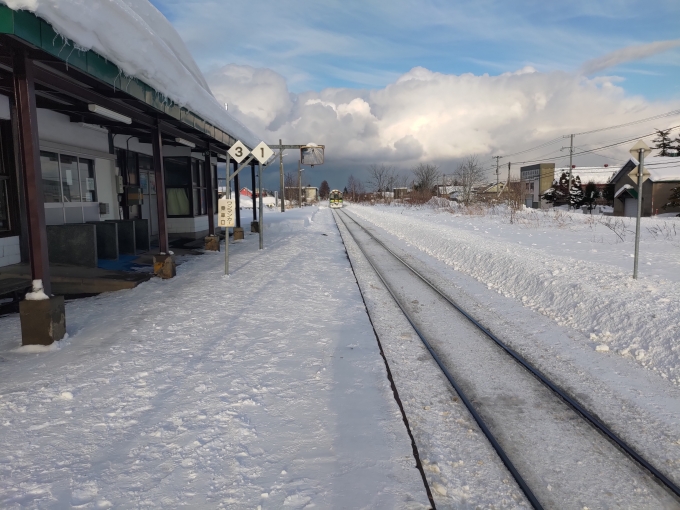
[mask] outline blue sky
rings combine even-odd
[[[620,124],[680,109],[680,0],[635,1],[617,0],[575,0],[571,1],[415,0],[368,1],[348,0],[275,0],[150,0],[164,13],[185,41],[219,101],[229,103],[231,112],[269,143],[282,138],[285,143],[321,143],[326,145],[326,164],[307,174],[315,185],[327,177],[332,187],[342,187],[351,173],[365,180],[367,166],[373,163],[394,165],[406,174],[419,162],[432,162],[449,174],[467,155],[477,155],[490,172],[493,155],[508,155],[557,139],[549,148],[513,158],[515,171],[528,160],[548,155],[561,157],[557,165],[569,163],[565,151],[560,151],[562,136]],[[645,135],[652,129],[680,125],[680,115],[653,123],[577,138],[580,147],[598,148],[620,140]],[[626,147],[617,146],[575,158],[576,165],[618,165],[629,156]],[[289,168],[298,166],[291,155]],[[277,185],[273,173],[269,185]]]
[[[417,65],[446,74],[499,74],[531,66],[540,71],[562,70],[574,73],[587,61],[629,46],[680,38],[680,2],[673,0],[650,2],[622,1],[581,1],[563,2],[541,1],[404,1],[280,1],[152,0],[178,30],[205,72],[233,63],[270,68],[285,77],[292,92],[323,89],[329,87],[370,88],[383,87]],[[625,62],[594,74],[615,75],[623,79],[620,84],[628,94],[640,94],[650,99],[680,98],[680,46],[646,58]]]

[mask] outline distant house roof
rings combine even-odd
[[[577,167],[572,170],[572,176],[578,176],[582,184],[586,184],[593,181],[596,184],[608,184],[617,171],[615,167],[606,167]],[[563,172],[568,174],[569,170],[568,166],[563,168],[556,168],[554,174],[555,180],[559,180]]]
[[[680,181],[680,157],[668,157],[650,156],[644,160],[644,168],[645,172],[649,172],[649,179],[653,182],[671,182]],[[631,157],[612,177],[610,182],[615,182],[636,169],[639,163],[635,158]]]
[[[478,190],[479,193],[495,193],[497,194],[501,192],[505,189],[506,183],[504,182],[499,182],[498,185],[496,184],[487,185]]]

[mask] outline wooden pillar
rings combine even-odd
[[[255,197],[256,191],[255,165],[253,161],[250,165],[251,167],[252,192],[253,212],[253,222],[257,222],[257,210]]]
[[[39,140],[35,94],[33,63],[28,57],[27,50],[20,48],[13,51],[13,69],[14,91],[18,127],[20,159],[23,170],[23,183],[27,217],[28,243],[32,280],[42,280],[43,291],[49,296],[51,295],[51,283],[49,267],[44,204],[43,184],[39,150]]]
[[[158,225],[159,235],[159,251],[168,255],[169,251],[167,228],[166,197],[165,178],[164,171],[162,147],[162,133],[160,127],[160,122],[157,122],[152,134],[153,165],[156,180],[157,196]]]
[[[215,235],[215,221],[214,223],[215,208],[214,199],[213,176],[211,160],[211,151],[210,144],[208,144],[205,159],[204,177],[207,181],[207,192],[208,198],[207,203],[208,225],[208,235],[211,236]]]
[[[239,178],[239,174],[234,176],[235,200],[236,222],[237,227],[241,228],[241,224],[240,201],[240,191]],[[234,171],[236,171],[238,164],[234,161]],[[228,168],[227,174],[229,174],[229,170]]]

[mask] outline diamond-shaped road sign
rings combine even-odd
[[[253,156],[262,164],[266,163],[271,157],[274,153],[264,142],[260,142],[253,150]]]
[[[230,156],[239,163],[240,163],[248,156],[250,152],[244,144],[239,140],[227,151]]]

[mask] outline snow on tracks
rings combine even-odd
[[[600,254],[600,262],[552,254],[538,248],[530,248],[485,234],[483,229],[478,232],[462,228],[462,221],[469,222],[471,217],[459,217],[460,225],[448,214],[419,211],[402,214],[401,208],[367,207],[352,205],[355,214],[403,240],[431,256],[476,279],[502,295],[521,301],[523,305],[550,317],[559,324],[579,331],[593,342],[593,346],[605,344],[619,354],[630,357],[675,383],[680,385],[680,352],[676,347],[678,335],[677,326],[680,322],[680,291],[675,283],[662,279],[648,279],[632,280],[630,273],[605,262],[606,255]],[[559,235],[569,239],[569,231],[559,231]]]

